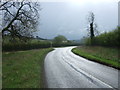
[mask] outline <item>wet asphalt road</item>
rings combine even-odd
[[[114,88],[112,89],[118,88],[118,70],[101,64],[95,63],[97,62],[90,61],[86,59],[76,55],[71,52],[71,49],[75,47],[66,47],[64,48],[55,48],[55,50],[51,52],[46,56],[44,64],[45,72],[46,81],[48,89],[49,88]]]

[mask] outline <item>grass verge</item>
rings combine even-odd
[[[25,51],[11,52],[3,52],[2,57],[2,71],[3,69],[2,76],[3,74],[2,79],[2,84],[3,82],[2,87],[5,88],[44,88],[43,81],[43,76],[42,78],[43,72],[43,65],[44,59],[47,53],[53,50],[54,49],[48,48],[47,49],[43,49],[29,50]]]
[[[88,46],[81,46],[83,47],[79,47],[72,49],[72,52],[78,55],[93,61],[106,65],[110,66],[117,69],[120,69],[120,64],[119,63],[120,57],[118,57],[118,49],[116,48],[110,48],[95,46],[92,47]]]

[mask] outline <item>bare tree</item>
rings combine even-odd
[[[94,43],[95,32],[97,35],[99,32],[97,30],[97,24],[95,22],[95,16],[93,12],[90,12],[88,18],[89,27],[88,30],[90,35],[91,41],[91,45],[95,44]]]
[[[2,35],[4,36],[6,34],[11,34],[9,35],[13,37],[12,38],[16,37],[20,38],[25,37],[31,37],[33,32],[35,32],[37,30],[36,27],[38,23],[39,13],[40,10],[39,5],[40,7],[39,3],[35,2],[31,2],[28,0],[23,0],[20,2],[14,2],[14,0],[8,0],[10,1],[2,2],[0,6],[0,11],[2,11],[2,18],[3,16],[2,23]]]

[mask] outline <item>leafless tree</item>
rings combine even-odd
[[[36,27],[38,23],[39,13],[40,9],[39,6],[40,6],[38,2],[32,2],[29,0],[23,0],[20,2],[16,2],[13,0],[8,0],[10,1],[2,2],[0,6],[0,11],[2,11],[2,35],[4,36],[6,34],[10,34],[10,36],[14,37],[12,38],[16,37],[20,38],[25,37],[31,37],[33,32],[35,32],[37,30]]]
[[[87,29],[90,35],[91,41],[91,45],[95,44],[94,43],[94,39],[96,33],[97,35],[99,33],[97,29],[97,24],[95,22],[95,16],[93,12],[90,12],[88,18],[89,27]]]

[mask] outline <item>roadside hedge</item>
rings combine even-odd
[[[120,45],[120,27],[118,27],[118,28],[110,32],[106,32],[99,35],[94,38],[94,45],[103,46],[117,47],[119,47]],[[87,38],[86,43],[88,45],[90,45],[90,38]]]

